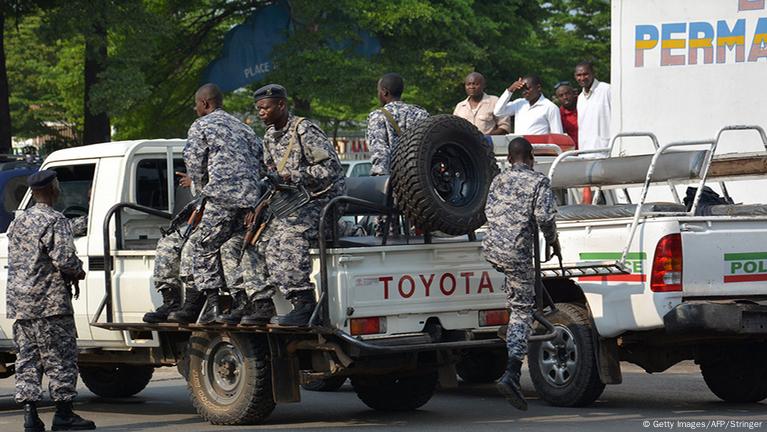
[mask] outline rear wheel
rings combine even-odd
[[[341,388],[346,381],[347,377],[331,377],[324,379],[316,380],[306,384],[302,384],[301,387],[306,390],[312,391],[323,392],[331,392],[336,391]]]
[[[113,398],[130,397],[142,391],[148,384],[151,380],[154,370],[154,366],[144,365],[102,365],[98,366],[82,365],[78,368],[83,382],[90,391],[102,397]]]
[[[247,334],[211,333],[197,332],[192,334],[189,343],[189,356],[188,387],[193,404],[200,415],[212,424],[225,425],[253,424],[262,421],[270,415],[276,405],[272,396],[271,373],[268,344],[265,337]]]
[[[729,346],[702,360],[700,367],[704,380],[711,391],[722,400],[735,403],[752,403],[759,402],[767,398],[767,348],[764,344],[760,346],[751,346],[747,348],[742,346],[733,347]]]
[[[546,317],[555,326],[556,338],[549,341],[531,343],[528,355],[530,375],[537,392],[542,399],[553,405],[572,407],[589,405],[601,395],[605,386],[600,379],[596,361],[596,342],[587,310],[583,306],[566,303],[557,303],[557,312]]]
[[[507,353],[506,349],[487,349],[483,350],[470,350],[464,351],[461,359],[456,365],[456,372],[463,381],[471,383],[488,383],[493,382],[501,377],[505,371],[507,363]]]
[[[426,404],[434,394],[437,382],[437,372],[432,370],[424,373],[404,376],[391,375],[369,376],[356,376],[351,379],[352,385],[359,398],[370,408],[383,411],[405,411],[414,410]]]
[[[463,235],[478,228],[486,222],[484,209],[490,184],[498,170],[492,149],[476,127],[463,118],[450,115],[436,115],[423,120],[407,131],[400,140],[392,158],[391,173],[395,199],[404,215],[426,231],[440,231],[453,235]]]

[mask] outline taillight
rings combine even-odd
[[[682,273],[683,269],[682,246],[681,234],[676,233],[665,236],[658,242],[656,248],[652,266],[651,283],[651,290],[654,292],[661,292],[682,291]]]
[[[504,325],[508,324],[509,320],[509,311],[506,309],[497,309],[493,310],[485,310],[479,311],[479,326],[497,326]]]
[[[364,335],[384,333],[386,332],[385,318],[379,317],[369,317],[365,318],[355,318],[350,320],[351,335]]]

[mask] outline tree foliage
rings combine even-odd
[[[462,81],[474,69],[486,75],[489,93],[497,94],[519,76],[535,72],[543,77],[546,90],[559,80],[572,78],[573,64],[582,59],[595,60],[601,79],[609,79],[609,2],[605,0],[389,0],[381,3],[362,0],[291,0],[292,32],[286,43],[277,48],[273,57],[278,66],[266,79],[287,86],[295,111],[326,123],[330,128],[357,128],[377,104],[375,88],[378,77],[385,72],[399,72],[406,80],[405,100],[416,103],[434,113],[449,113],[464,96]],[[227,31],[270,2],[266,0],[72,0],[32,3],[18,19],[7,20],[4,27],[14,136],[31,137],[46,132],[45,122],[71,123],[81,137],[86,107],[94,114],[108,113],[115,139],[184,136],[195,115],[192,110],[193,94],[208,63],[219,55]],[[105,25],[107,55],[95,81],[87,89],[83,75],[86,40],[97,23]],[[227,107],[259,129],[249,95],[261,82],[227,96]],[[361,31],[374,35],[381,44],[381,52],[368,58],[353,49]]]

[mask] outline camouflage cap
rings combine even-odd
[[[37,172],[27,177],[27,182],[28,186],[32,189],[40,189],[44,188],[53,182],[57,177],[56,172],[52,170],[46,169]]]
[[[262,99],[273,98],[280,98],[284,99],[287,98],[287,93],[286,89],[282,86],[278,84],[269,84],[260,88],[253,93],[254,103]]]

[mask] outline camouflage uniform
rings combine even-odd
[[[300,291],[313,290],[315,285],[309,280],[312,268],[309,254],[310,242],[318,237],[319,213],[329,200],[345,192],[345,177],[334,146],[320,128],[307,120],[301,121],[296,128],[297,118],[290,114],[284,129],[277,130],[271,125],[264,137],[265,163],[270,171],[276,171],[277,164],[282,160],[294,130],[299,134],[295,145],[280,175],[289,177],[289,183],[304,185],[310,191],[328,190],[288,217],[273,220],[262,234],[256,247],[247,249],[248,262],[243,262],[244,287],[250,291],[255,291],[254,300],[262,300],[273,296],[277,288],[289,299]]]
[[[259,181],[262,171],[261,165],[262,149],[260,141],[249,127],[220,108],[197,119],[189,129],[187,143],[184,149],[184,159],[187,171],[199,193],[207,199],[202,219],[188,239],[191,255],[191,266],[194,286],[201,290],[222,290],[225,284],[220,258],[220,248],[242,225],[245,209],[254,207],[259,197]]]
[[[367,132],[366,136],[371,155],[372,166],[370,175],[388,175],[390,171],[390,161],[397,144],[399,138],[395,129],[388,120],[382,109],[387,110],[395,120],[402,132],[406,131],[415,124],[429,116],[428,112],[418,106],[407,104],[401,101],[394,101],[388,103],[381,109],[375,110],[368,115],[367,122]]]
[[[76,335],[70,291],[63,276],[72,277],[82,272],[82,263],[76,255],[71,226],[67,218],[46,204],[37,203],[14,220],[9,227],[7,305],[7,319],[14,319],[14,341],[17,352],[16,365],[16,391],[15,400],[20,403],[40,401],[42,391],[40,387],[43,371],[48,376],[51,399],[58,402],[70,401],[76,397],[77,367]]]
[[[492,265],[506,275],[504,287],[507,297],[507,307],[511,310],[507,336],[508,357],[522,360],[527,352],[527,340],[531,331],[534,308],[534,289],[533,242],[539,240],[534,237],[533,216],[547,241],[552,244],[557,238],[555,219],[556,211],[555,199],[550,187],[550,181],[545,175],[532,170],[526,164],[516,163],[495,177],[490,188],[485,211],[487,218],[487,231],[483,243],[483,254]]]

